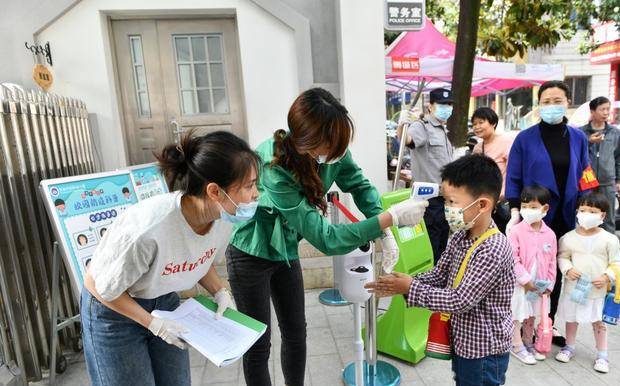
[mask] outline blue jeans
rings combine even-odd
[[[164,386],[173,385],[177,386],[190,385],[190,373],[189,352],[167,343],[136,322],[117,313],[100,302],[83,287],[80,305],[84,351],[88,373],[93,386]],[[171,311],[179,306],[179,297],[175,292],[153,299],[133,299],[149,313],[155,309]]]
[[[509,361],[509,353],[499,355],[495,355],[474,359],[468,359],[454,355],[452,359],[452,368],[457,386],[497,386],[505,384],[505,374],[507,370]]]

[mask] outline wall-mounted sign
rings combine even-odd
[[[425,24],[425,0],[385,0],[385,17],[384,28],[387,30],[397,31],[420,30],[424,28]]]
[[[45,91],[47,91],[51,86],[53,82],[53,76],[48,68],[41,64],[36,64],[33,69],[33,79],[35,83]]]

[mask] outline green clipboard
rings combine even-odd
[[[234,321],[251,329],[261,334],[265,332],[267,328],[267,325],[236,310],[228,308],[224,313],[224,317]],[[209,309],[215,313],[217,309],[217,304],[212,300],[203,295],[199,295],[193,298],[205,307]]]

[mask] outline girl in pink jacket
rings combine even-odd
[[[554,232],[547,226],[543,220],[548,211],[551,198],[550,192],[545,188],[539,185],[525,187],[521,194],[521,215],[524,220],[512,227],[508,236],[513,249],[513,253],[515,264],[515,273],[517,282],[511,304],[514,323],[513,347],[511,353],[518,359],[524,363],[534,365],[537,361],[547,359],[544,355],[534,350],[533,339],[535,318],[541,316],[541,294],[545,293],[550,294],[555,282],[557,262],[556,258],[557,250],[557,239]],[[523,337],[521,333],[521,325],[523,325]],[[549,314],[548,308],[544,313]]]

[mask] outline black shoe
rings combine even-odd
[[[564,336],[559,335],[557,336],[553,336],[552,339],[552,344],[559,347],[564,347],[566,344],[566,340]]]

